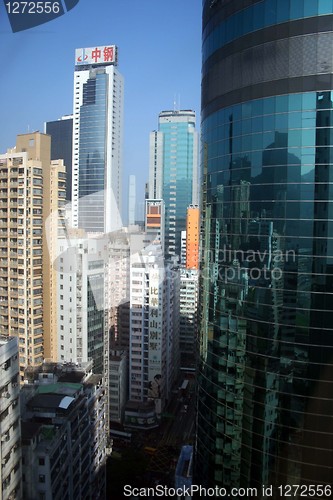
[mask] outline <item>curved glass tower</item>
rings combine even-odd
[[[333,476],[333,110],[333,6],[330,0],[207,0],[203,4],[202,134],[203,208],[204,233],[201,290],[201,321],[196,461],[196,484],[230,487],[256,487],[261,498],[263,485],[273,485],[273,497],[285,497],[284,485],[331,485]]]

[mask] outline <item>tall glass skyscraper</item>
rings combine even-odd
[[[121,210],[122,170],[123,102],[123,78],[117,68],[117,48],[113,46],[101,46],[103,47],[77,49],[75,56],[73,134],[73,144],[72,219],[73,226],[82,228],[89,232],[109,232],[121,226],[120,214]]]
[[[331,485],[333,476],[333,108],[333,19],[332,0],[204,0],[203,6],[202,133],[203,207],[203,260],[201,278],[201,322],[196,457],[196,483],[229,487],[257,487],[257,498],[262,497],[262,485],[273,485],[273,497],[286,497],[285,485],[315,485],[315,497],[321,497],[319,485]]]
[[[175,255],[180,256],[181,238],[181,231],[186,229],[186,217],[188,205],[197,203],[198,183],[198,134],[195,129],[195,112],[188,110],[180,111],[162,111],[159,115],[159,129],[150,134],[150,161],[149,184],[149,199],[163,199],[165,204],[165,254],[167,258]]]

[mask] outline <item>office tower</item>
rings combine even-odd
[[[240,487],[256,487],[260,492],[263,484],[274,485],[276,494],[286,496],[286,484],[331,485],[333,476],[332,455],[332,384],[333,337],[332,332],[332,181],[331,155],[333,113],[332,100],[332,6],[330,2],[310,2],[298,1],[222,2],[207,0],[203,3],[202,142],[203,194],[203,272],[207,278],[202,280],[201,325],[196,455],[196,483]]]
[[[53,290],[52,284],[54,279],[51,258],[46,242],[48,237],[52,242],[57,235],[57,218],[61,216],[61,210],[64,199],[64,181],[61,177],[62,166],[55,162],[51,165],[50,158],[50,137],[35,131],[35,133],[18,135],[15,148],[0,156],[0,169],[1,185],[0,192],[1,220],[0,243],[1,284],[0,291],[1,299],[0,334],[6,335],[10,334],[19,338],[19,357],[21,376],[26,366],[40,364],[44,358],[44,345],[51,345],[51,338],[54,333],[55,297],[50,293],[42,295],[46,285]],[[51,213],[51,208],[58,208],[55,213],[55,223],[47,232],[43,230],[47,215]],[[56,183],[51,192],[51,172]]]
[[[27,369],[26,382],[21,391],[22,423],[23,489],[24,499],[33,500],[38,498],[53,499],[59,498],[78,499],[104,499],[106,485],[105,464],[108,451],[105,427],[105,390],[102,383],[102,375],[92,374],[92,363],[87,363],[77,366],[73,364],[46,363],[39,367]]]
[[[136,220],[136,179],[135,175],[130,175],[129,177],[129,181],[128,202],[128,224],[130,225],[134,225]]]
[[[19,394],[19,373],[18,350],[18,339],[14,337],[4,336],[0,335],[0,394],[1,424],[0,431],[1,435],[0,446],[0,458],[1,462],[0,473],[0,496],[2,500],[18,499],[22,499],[22,491],[21,482],[22,478],[21,459],[21,436],[20,417]]]
[[[45,133],[51,136],[51,160],[55,160],[62,159],[66,168],[66,200],[71,202],[72,196],[72,156],[73,134],[73,115],[66,115],[55,121],[45,122],[44,129]]]
[[[72,221],[73,227],[83,228],[88,232],[109,232],[121,226],[122,154],[123,114],[123,78],[117,68],[117,49],[114,45],[89,48],[77,49],[75,53],[73,131],[73,152]]]
[[[199,270],[199,256],[200,234],[200,211],[198,206],[191,205],[187,208],[186,229],[186,268]]]
[[[165,255],[167,259],[175,255],[180,256],[181,250],[181,231],[186,229],[186,210],[189,205],[198,203],[198,134],[195,130],[195,112],[187,110],[181,111],[162,111],[159,115],[159,123],[158,130],[150,133],[150,161],[149,184],[149,199],[163,199],[165,206]]]

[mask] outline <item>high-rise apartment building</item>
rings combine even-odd
[[[58,304],[57,313],[58,336],[57,343],[57,359],[61,362],[85,363],[93,360],[93,373],[103,373],[104,365],[104,347],[107,324],[107,279],[105,263],[106,259],[106,242],[103,237],[99,238],[84,238],[83,230],[68,232],[69,239],[58,238],[57,281],[57,300]]]
[[[66,168],[66,200],[71,202],[72,196],[72,157],[73,135],[73,115],[66,115],[55,121],[46,122],[44,128],[45,133],[51,136],[51,160],[55,160],[62,159]]]
[[[333,473],[332,456],[332,371],[333,349],[332,314],[332,182],[333,66],[331,54],[333,9],[331,2],[294,0],[286,1],[207,1],[203,1],[202,134],[203,206],[203,273],[206,278],[201,281],[201,324],[196,455],[196,483],[227,487],[255,487],[262,497],[262,484],[272,485],[279,496],[287,496],[286,484],[314,485],[314,496],[321,496],[317,485],[331,486]]]
[[[6,335],[10,334],[19,338],[19,357],[21,376],[26,366],[40,364],[45,356],[44,349],[47,345],[48,357],[51,350],[51,340],[54,336],[56,308],[54,295],[49,291],[54,289],[54,271],[52,265],[52,243],[48,250],[47,239],[51,242],[57,237],[58,221],[62,217],[61,212],[65,197],[65,176],[62,162],[50,162],[50,136],[36,132],[17,136],[16,147],[0,157],[0,210],[1,214],[0,249],[1,280],[0,293],[1,310],[0,319],[0,334]],[[47,228],[46,220],[50,215],[53,209],[54,224]],[[43,294],[45,286],[49,293]]]
[[[30,367],[26,372],[25,384],[21,391],[23,478],[23,489],[24,499],[33,500],[40,498],[51,500],[66,498],[70,500],[87,499],[104,499],[106,486],[105,463],[108,452],[105,415],[106,401],[102,375],[92,374],[92,363],[85,363],[81,365],[54,363],[46,363],[37,368]]]
[[[171,268],[165,268],[161,247],[157,245],[150,245],[139,254],[132,256],[131,263],[130,304],[131,308],[130,313],[129,386],[129,397],[132,402],[143,403],[150,401],[154,402],[156,415],[160,417],[171,391],[172,386],[178,373],[179,361],[178,345],[179,341],[179,311],[174,311],[179,302],[179,288],[178,273],[173,273]]]
[[[0,426],[0,459],[1,463],[0,472],[0,496],[2,500],[22,499],[22,494],[21,439],[20,413],[19,396],[19,373],[18,350],[18,339],[13,337],[5,336],[0,335],[0,417],[1,421]]]
[[[149,184],[149,199],[163,199],[165,204],[165,257],[169,258],[175,255],[180,256],[181,248],[181,231],[186,229],[186,209],[192,203],[197,204],[198,200],[198,134],[195,130],[195,112],[187,110],[180,111],[162,111],[159,115],[158,131],[150,133],[150,161]]]
[[[123,78],[117,68],[117,47],[113,45],[89,48],[77,49],[75,53],[73,132],[73,172],[72,195],[72,226],[82,228],[89,232],[109,232],[121,226],[120,214],[121,210],[122,168],[123,102]]]
[[[182,370],[190,369],[192,372],[195,368],[196,362],[196,345],[198,330],[198,308],[199,276],[199,271],[196,269],[192,269],[180,268],[180,291],[179,312],[180,330],[179,341],[180,365]]]
[[[43,168],[43,245],[43,289],[49,293],[43,293],[44,329],[44,358],[49,360],[58,361],[57,351],[58,347],[57,324],[57,312],[58,308],[57,295],[57,285],[59,277],[56,267],[56,256],[58,252],[58,240],[62,235],[64,226],[65,214],[67,175],[65,166],[63,160],[52,160],[48,168]]]

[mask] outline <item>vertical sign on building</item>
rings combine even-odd
[[[162,386],[162,333],[163,303],[161,279],[162,277],[163,269],[150,269],[149,284],[149,331],[148,354],[148,398],[155,401],[156,414],[160,414],[161,410]]]

